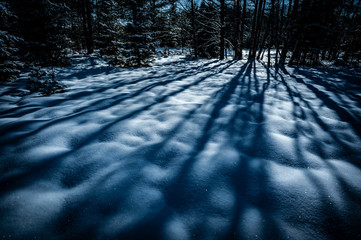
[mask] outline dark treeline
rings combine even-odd
[[[149,65],[158,46],[166,50],[170,48],[191,48],[193,57],[203,57],[224,59],[231,48],[234,59],[243,59],[242,50],[248,49],[248,59],[262,59],[267,56],[268,65],[275,64],[317,65],[322,61],[328,61],[346,65],[361,61],[361,0],[207,0],[201,1],[187,0],[13,0],[0,1],[0,68],[1,80],[8,80],[17,74],[20,69],[30,66],[60,66],[68,63],[68,54],[78,52],[97,53],[111,64],[127,67]],[[271,61],[271,49],[274,53]]]
[[[273,57],[273,64],[293,64],[316,65],[323,61],[329,61],[333,62],[339,59],[345,64],[350,64],[360,61],[361,53],[361,1],[349,0],[242,0],[228,1],[224,0],[204,0],[193,15],[196,20],[193,28],[197,29],[197,40],[192,44],[193,49],[198,49],[199,56],[223,58],[225,49],[232,49],[234,53],[234,59],[242,59],[242,49],[248,49],[248,59],[261,59],[267,51],[269,57],[272,48],[277,52]],[[270,56],[266,61],[271,65]]]

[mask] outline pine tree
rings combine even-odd
[[[148,1],[144,0],[124,0],[124,7],[126,11],[126,17],[128,22],[124,28],[122,40],[122,52],[123,60],[126,66],[143,66],[148,65],[152,61],[155,50],[152,37],[150,33],[150,24],[151,24],[149,12],[150,6]]]
[[[18,17],[18,22],[16,29],[18,36],[24,39],[21,50],[22,59],[28,63],[39,65],[61,65],[66,63],[67,48],[69,39],[67,36],[68,19],[66,13],[68,12],[67,7],[62,0],[54,1],[37,1],[15,0],[12,3],[14,8],[14,12]]]
[[[68,10],[67,14],[69,17],[68,30],[67,35],[70,39],[69,43],[69,47],[74,51],[78,52],[78,53],[85,49],[86,49],[86,43],[83,28],[83,20],[81,12],[81,7],[80,0],[71,0],[73,1],[69,1],[65,4],[67,5],[69,10]]]
[[[22,39],[14,35],[10,32],[14,27],[16,25],[17,19],[15,15],[11,10],[10,5],[5,2],[0,2],[0,81],[6,81],[14,79],[19,73],[19,69],[20,65],[18,61],[18,54],[19,50],[18,46]]]
[[[198,18],[196,19],[200,26],[198,31],[197,36],[199,47],[199,56],[203,57],[212,58],[218,57],[220,52],[220,32],[221,26],[217,2],[212,0],[203,1],[200,6],[198,12]]]
[[[163,11],[160,11],[160,15],[159,20],[162,24],[161,25],[161,31],[159,35],[159,38],[160,46],[164,47],[167,49],[169,47],[177,47],[179,46],[180,38],[180,30],[181,32],[179,25],[179,15],[177,11],[177,1],[179,0],[167,0],[168,3],[166,7]]]
[[[104,57],[112,64],[118,65],[121,64],[119,57],[121,53],[121,44],[120,40],[121,36],[121,28],[119,12],[120,8],[118,4],[113,0],[99,0],[96,7],[97,13],[97,35],[95,40],[96,46],[101,56]]]
[[[225,14],[226,14],[225,11],[226,6],[225,5],[225,0],[219,0],[220,4],[220,43],[219,50],[220,48],[219,59],[222,60],[223,60],[225,56],[224,54],[225,50]]]
[[[94,5],[92,1],[90,0],[77,0],[79,1],[79,5],[80,11],[82,17],[83,33],[85,40],[87,51],[88,54],[92,54],[94,50],[93,27],[93,13]]]
[[[234,8],[234,19],[235,19],[233,24],[234,24],[233,34],[234,34],[233,38],[234,52],[234,59],[237,60],[239,59],[242,54],[241,55],[240,44],[240,37],[241,39],[240,32],[241,12],[241,8],[240,1],[242,0],[235,0],[233,8]]]

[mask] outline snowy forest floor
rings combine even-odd
[[[50,96],[24,95],[18,85],[21,81],[1,84],[0,99],[0,239],[163,239],[167,240],[210,239],[361,239],[361,75],[345,69],[305,68],[268,69],[260,62],[203,60],[187,61],[178,56],[158,59],[152,67],[122,69],[108,66],[97,58],[76,56],[72,67],[58,70],[57,77],[68,86],[67,92]]]

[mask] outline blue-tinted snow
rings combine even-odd
[[[163,239],[167,240],[214,239],[360,239],[361,205],[361,147],[360,75],[350,71],[333,69],[289,68],[268,71],[260,62],[203,60],[187,61],[178,56],[158,59],[152,67],[128,69],[120,69],[108,66],[95,57],[75,56],[73,67],[58,70],[58,78],[68,86],[67,92],[46,97],[22,94],[16,85],[22,82],[3,83],[0,92],[0,239]]]

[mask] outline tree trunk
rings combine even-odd
[[[253,56],[255,57],[258,49],[259,47],[259,43],[261,30],[263,18],[264,16],[264,12],[265,4],[266,0],[260,0],[260,5],[258,10],[259,10],[257,15],[258,15],[257,21],[256,34],[254,44],[253,52]]]
[[[198,56],[198,49],[196,35],[196,30],[195,19],[195,15],[194,0],[190,0],[191,2],[191,14],[192,36],[192,43],[194,51],[194,57],[197,58]]]
[[[287,32],[285,37],[284,35],[284,45],[282,49],[279,63],[280,65],[284,65],[286,60],[287,54],[289,50],[291,44],[294,39],[293,33],[292,33],[294,25],[289,22],[287,28]],[[286,18],[291,19],[295,19],[296,17],[298,6],[299,0],[295,0],[294,3],[293,7],[291,7],[291,2],[293,1],[290,1],[290,5],[288,11],[291,14]],[[292,11],[289,10],[292,8]]]
[[[262,23],[262,20],[264,13],[265,0],[256,0],[255,4],[257,4],[255,8],[254,18],[253,21],[252,26],[252,30],[251,39],[252,45],[249,52],[249,59],[253,59],[256,57],[256,53],[258,48],[259,43],[259,39],[260,31]]]
[[[255,43],[256,27],[258,7],[259,0],[255,0],[255,7],[253,19],[252,23],[251,38],[251,44],[252,44],[249,50],[249,54],[248,58],[249,60],[254,58],[255,56],[253,54],[253,50]]]
[[[263,37],[263,39],[261,43],[259,52],[257,56],[257,60],[259,60],[263,51],[263,49],[265,46],[265,45],[267,38],[269,39],[268,42],[268,67],[270,64],[270,48],[274,41],[274,28],[272,29],[270,28],[274,26],[274,23],[274,1],[276,0],[271,0],[272,2],[272,6],[268,20],[267,24],[267,28],[265,33]],[[271,30],[271,35],[270,33],[271,38],[268,37],[270,32]],[[263,60],[263,56],[262,54],[262,58]]]
[[[247,0],[244,0],[243,3],[242,15],[241,24],[240,37],[239,41],[240,40],[239,57],[241,60],[243,56],[242,50],[243,48],[243,38],[245,25],[246,13]]]
[[[91,4],[90,0],[82,0],[81,3],[81,10],[83,26],[84,35],[87,51],[88,54],[92,54],[93,52],[93,39],[92,20],[91,12],[92,12]]]
[[[235,51],[234,55],[234,59],[237,60],[239,59],[240,53],[240,16],[240,0],[236,0],[234,6],[236,22],[235,21],[234,37],[235,41],[234,42],[234,51]]]
[[[94,49],[93,38],[93,34],[92,17],[92,9],[90,0],[87,0],[86,2],[87,16],[88,34],[88,54],[92,54]]]
[[[220,33],[220,60],[223,60],[224,58],[224,53],[225,47],[224,49],[225,41],[225,0],[220,0],[221,7],[220,12],[220,20],[221,24]]]
[[[275,65],[279,64],[278,63],[279,49],[279,38],[280,34],[282,37],[283,33],[284,17],[284,11],[285,1],[283,0],[282,3],[281,14],[281,18],[279,21],[280,8],[279,3],[280,5],[279,0],[278,0],[278,4],[276,14],[276,29],[275,42],[276,50],[275,61]]]
[[[261,56],[263,50],[265,46],[267,38],[269,35],[271,23],[270,24],[271,19],[270,21],[271,18],[270,17],[267,25],[267,28],[262,40],[261,45],[260,43],[259,51],[257,56],[257,60],[259,60]],[[269,40],[268,45],[270,45],[270,41],[272,42],[272,38],[271,40]]]

